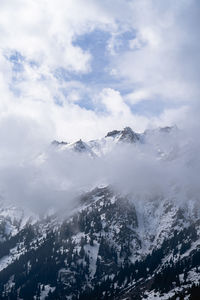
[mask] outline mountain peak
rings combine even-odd
[[[119,142],[120,141],[131,143],[134,143],[138,141],[139,139],[139,134],[135,133],[131,128],[127,126],[123,130],[119,131],[120,130],[115,130],[108,132],[106,136],[105,135],[106,139],[108,137],[118,138]]]
[[[88,148],[85,142],[84,143],[81,139],[79,140],[76,142],[75,142],[73,146],[74,146],[74,150],[80,152],[82,152],[87,151],[87,147]]]
[[[108,132],[106,136],[104,137],[116,137],[116,135],[120,134],[120,131],[116,130],[114,130],[109,132]]]
[[[135,133],[130,127],[125,127],[121,132],[121,137],[120,135],[119,141],[127,142],[130,143],[134,143],[138,141],[139,141],[139,134]]]
[[[56,140],[54,140],[53,142],[52,140],[52,145],[57,146],[64,146],[68,144],[67,142],[62,141],[60,142]]]

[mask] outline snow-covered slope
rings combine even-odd
[[[64,209],[38,217],[24,210],[1,203],[0,217],[0,299],[7,299],[125,299],[176,299],[181,296],[185,299],[193,299],[199,290],[200,270],[200,223],[198,198],[186,189],[182,192],[177,182],[167,186],[167,192],[160,190],[155,193],[139,193],[134,191],[127,193],[110,185],[98,186],[82,194],[74,203],[73,209],[66,214]],[[53,143],[56,153],[74,152],[78,155],[87,154],[94,159],[98,158],[116,149],[117,145],[127,145],[133,147],[139,147],[138,151],[143,150],[148,142],[148,151],[156,152],[157,161],[169,162],[183,159],[188,145],[177,148],[176,143],[165,142],[167,135],[171,134],[172,140],[176,140],[177,128],[167,128],[150,131],[143,134],[137,134],[127,127],[123,130],[109,132],[103,139],[87,142],[79,141],[74,143],[58,142]],[[186,161],[188,167],[192,161]],[[180,200],[184,196],[184,201]]]
[[[64,151],[68,150],[72,150],[81,153],[87,153],[90,155],[95,157],[95,155],[100,156],[110,151],[114,148],[116,144],[121,143],[135,143],[140,142],[143,135],[144,134],[138,134],[133,131],[130,127],[127,127],[120,131],[115,130],[111,132],[108,132],[106,136],[104,138],[87,142],[83,142],[82,140],[72,143],[53,141],[53,145],[58,147],[59,149]]]

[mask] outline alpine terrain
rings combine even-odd
[[[69,206],[66,200],[70,196],[64,193],[62,204],[56,210],[56,205],[48,210],[39,212],[9,202],[2,197],[0,209],[0,299],[42,299],[96,300],[105,299],[125,300],[132,299],[138,300],[145,299],[200,299],[200,223],[198,194],[187,188],[187,180],[178,183],[172,178],[165,177],[158,171],[153,176],[140,160],[144,161],[147,154],[155,157],[155,164],[161,165],[164,172],[183,163],[186,168],[195,168],[197,163],[193,157],[193,149],[190,143],[183,139],[181,146],[177,146],[176,142],[180,133],[177,127],[168,127],[145,131],[144,133],[135,133],[131,128],[127,127],[120,131],[116,130],[107,133],[104,138],[86,142],[80,140],[74,143],[53,141],[45,153],[40,153],[36,159],[38,164],[42,165],[50,157],[59,156],[64,168],[70,168],[65,162],[65,157],[82,158],[89,161],[93,164],[107,166],[107,177],[100,181],[98,177],[91,187],[84,190],[83,183],[77,192],[69,195],[73,198]],[[117,168],[112,174],[110,166],[118,165],[119,157],[122,158],[122,166]],[[146,180],[144,184],[140,176],[141,168]],[[131,177],[130,169],[135,170],[135,176]],[[132,155],[138,159],[132,164]],[[124,173],[118,177],[121,168]],[[103,172],[99,166],[99,172]]]

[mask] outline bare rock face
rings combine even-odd
[[[113,131],[106,133],[108,134],[104,137],[115,137],[120,134],[120,131],[116,130],[113,130]]]
[[[139,134],[137,134],[129,127],[125,127],[123,131],[121,131],[121,135],[119,139],[119,141],[127,142],[130,143],[134,143],[138,141],[139,141],[140,137],[139,139]]]
[[[116,138],[121,142],[134,143],[140,140],[140,135],[136,133],[129,127],[125,127],[122,131],[114,130],[110,132],[107,133],[106,137],[109,137]]]

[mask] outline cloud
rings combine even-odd
[[[84,3],[78,0],[74,1],[32,1],[14,0],[10,6],[5,0],[1,2],[0,42],[2,46],[0,52],[1,68],[0,81],[2,114],[26,117],[31,119],[40,126],[45,128],[47,124],[51,124],[51,138],[76,139],[83,136],[89,139],[102,136],[105,132],[114,128],[129,125],[138,130],[142,130],[149,124],[175,123],[178,112],[178,108],[174,106],[174,113],[169,114],[166,109],[157,119],[135,115],[130,106],[143,100],[164,98],[165,101],[175,102],[180,99],[184,106],[190,105],[190,100],[198,97],[198,70],[196,62],[198,61],[198,41],[196,37],[198,20],[194,10],[200,6],[194,1],[168,1],[167,5],[158,1],[93,1],[88,0]],[[113,70],[111,77],[121,81],[113,86],[107,85],[100,90],[88,82],[84,82],[84,74],[92,71],[91,61],[95,59],[95,54],[75,43],[77,37],[96,30],[106,31],[110,36],[110,40],[104,43],[110,43],[115,55],[110,55],[110,50],[105,46],[105,55],[109,61],[107,68]],[[85,109],[84,104],[86,98],[94,105]],[[60,69],[64,70],[64,75],[58,76]],[[187,16],[187,9],[193,18]],[[105,117],[105,108],[108,114]],[[167,120],[167,115],[171,117]]]
[[[13,203],[18,206],[22,206],[40,213],[43,213],[52,207],[56,210],[71,209],[78,203],[77,197],[84,192],[102,184],[106,185],[108,184],[122,194],[130,194],[134,201],[145,201],[148,199],[169,199],[177,202],[183,205],[189,201],[199,201],[199,189],[198,176],[200,168],[200,160],[195,154],[199,148],[199,142],[187,138],[184,132],[175,129],[170,133],[155,131],[149,133],[144,144],[118,144],[109,152],[99,158],[92,158],[86,152],[82,154],[67,150],[61,151],[57,148],[50,146],[47,148],[43,147],[43,152],[38,154],[36,148],[15,148],[18,155],[14,157],[9,164],[0,160],[0,189],[2,197],[9,203]],[[29,146],[34,146],[36,141],[32,141]],[[29,150],[29,156],[25,155],[27,150]],[[25,140],[24,145],[29,141]],[[24,129],[21,130],[23,136]],[[9,141],[11,146],[13,141]]]
[[[57,1],[56,7],[54,1],[30,1],[28,2],[15,0],[12,5],[5,4],[5,0],[1,5],[1,44],[3,45],[4,51],[15,50],[21,53],[27,60],[34,61],[40,64],[48,66],[48,68],[52,68],[63,67],[76,72],[85,72],[89,71],[90,55],[87,51],[84,52],[81,48],[73,46],[73,39],[75,34],[81,34],[85,30],[82,26],[86,17],[84,8],[82,5],[82,15],[80,12],[80,6],[76,0],[73,6],[71,1]]]
[[[101,100],[103,104],[104,104],[108,112],[117,117],[121,115],[123,115],[127,117],[129,115],[131,115],[130,109],[129,108],[125,103],[119,92],[112,89],[104,89],[101,94]]]
[[[159,101],[160,97],[166,101],[172,100],[175,102],[179,101],[184,102],[199,97],[199,91],[197,82],[200,75],[198,71],[199,57],[199,49],[198,34],[199,20],[197,11],[199,11],[199,4],[195,1],[168,1],[164,2],[154,1],[130,1],[130,8],[132,13],[131,26],[135,29],[136,35],[134,39],[130,40],[130,49],[120,54],[115,60],[115,70],[119,77],[132,83],[133,87],[133,98],[140,99],[136,96],[144,94],[143,100],[153,98],[156,96]]]
[[[51,197],[52,202],[57,192],[63,200],[63,189],[74,184],[69,179],[73,172],[72,178],[82,186],[86,186],[93,176],[97,181],[109,174],[110,181],[116,173],[125,172],[123,165],[128,167],[128,162],[123,159],[126,155],[131,161],[135,155],[143,168],[149,168],[149,176],[155,172],[155,178],[165,176],[155,157],[146,156],[143,163],[139,153],[123,155],[121,161],[115,165],[114,161],[120,156],[120,151],[112,155],[110,167],[106,170],[108,161],[101,162],[102,167],[96,162],[75,158],[52,156],[39,168],[34,159],[41,152],[46,151],[47,146],[54,139],[70,141],[82,138],[88,140],[104,136],[108,131],[130,126],[137,131],[143,131],[146,127],[164,126],[174,124],[187,128],[187,137],[193,136],[199,130],[199,99],[200,57],[198,32],[199,24],[199,2],[194,0],[171,1],[135,0],[131,1],[113,0],[109,1],[79,0],[58,1],[48,0],[13,0],[12,4],[3,0],[0,4],[0,131],[1,148],[0,153],[3,190],[9,191],[7,198],[39,199]],[[89,74],[93,72],[92,66],[97,54],[77,43],[77,38],[96,31],[107,33],[101,53],[106,59],[107,65],[102,64],[102,68],[109,80],[98,85],[90,81]],[[147,101],[152,100],[164,103],[161,113],[148,117],[141,113],[134,113],[134,105],[141,105],[143,100]],[[140,174],[139,179],[146,176],[139,169],[138,163],[134,160],[135,165],[131,165]],[[66,170],[62,168],[62,158],[71,167]],[[83,169],[88,169],[88,175],[84,182]],[[101,176],[93,173],[96,168]],[[96,78],[102,80],[96,70]],[[14,183],[13,192],[9,182]],[[98,57],[98,67],[100,62],[102,57]],[[86,102],[90,103],[86,109]]]

